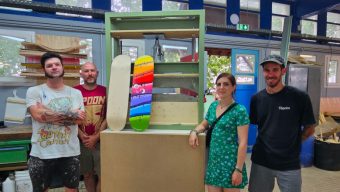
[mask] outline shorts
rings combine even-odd
[[[69,188],[74,189],[78,188],[79,184],[80,168],[80,163],[79,156],[65,157],[61,158],[49,159],[41,159],[37,157],[31,156],[28,162],[28,166],[29,172],[33,187],[33,192],[43,192],[51,186],[52,177],[58,176],[61,177],[62,182],[65,187]]]
[[[81,155],[80,156],[80,172],[82,175],[88,173],[90,173],[94,171],[94,174],[98,175],[100,178],[100,143],[97,143],[95,147],[95,149],[91,150],[87,148],[82,144],[80,144]]]

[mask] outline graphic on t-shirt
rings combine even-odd
[[[90,96],[88,97],[84,97],[84,102],[86,114],[86,122],[84,130],[86,134],[90,135],[94,134],[101,124],[104,118],[103,106],[105,105],[106,100],[106,96]]]
[[[68,144],[70,139],[71,131],[70,127],[68,126],[63,126],[55,125],[47,123],[43,126],[42,126],[38,132],[39,136],[38,141],[41,147],[45,148],[51,145],[59,145]],[[62,97],[53,99],[48,103],[47,107],[53,111],[61,113],[66,114],[70,112],[72,108],[72,99],[68,97]]]

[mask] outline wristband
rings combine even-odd
[[[242,170],[236,166],[235,168],[235,172],[236,171],[240,173],[242,173]]]
[[[198,137],[199,133],[196,129],[192,129],[190,132],[190,136],[192,132],[196,132],[195,133]]]

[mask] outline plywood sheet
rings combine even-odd
[[[105,131],[101,133],[101,165],[102,191],[119,192],[204,192],[205,136],[200,136],[200,144],[198,148],[192,149],[188,144],[188,137],[189,131],[182,131],[148,130],[144,132],[125,131],[115,132]]]
[[[151,124],[158,125],[180,124],[183,124],[194,125],[198,124],[198,103],[196,102],[152,102],[151,121],[150,119]]]
[[[320,113],[324,113],[329,115],[338,114],[339,114],[340,117],[340,97],[324,97],[320,99]]]
[[[74,47],[79,46],[80,38],[76,37],[61,36],[49,35],[41,35],[37,34],[36,36],[35,43],[47,47],[57,49],[67,49],[71,47]]]

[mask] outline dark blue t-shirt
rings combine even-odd
[[[268,94],[266,90],[261,91],[252,97],[250,108],[250,123],[258,126],[258,134],[256,142],[253,148],[252,156],[251,158],[254,163],[276,170],[291,170],[300,169],[300,161],[299,157],[302,139],[301,139],[303,127],[315,124],[315,119],[313,114],[312,105],[309,96],[305,93],[293,87],[285,86],[280,92],[273,94]]]

